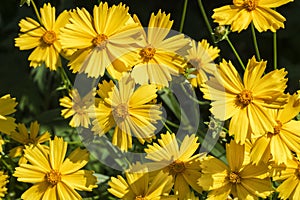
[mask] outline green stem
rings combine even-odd
[[[273,62],[274,66],[275,71],[277,68],[277,32],[274,32],[273,35],[273,54],[274,64]]]
[[[34,10],[39,22],[40,22],[41,26],[43,24],[41,18],[41,17],[35,4],[33,0],[30,0],[31,3],[34,9]]]
[[[173,132],[162,119],[161,122],[162,122],[164,126],[167,130],[169,133],[173,133]]]
[[[208,105],[211,103],[207,101],[200,101],[189,94],[187,90],[186,89],[183,84],[180,84],[180,85],[182,89],[185,93],[189,99],[190,99],[196,103],[200,105]]]
[[[72,85],[70,80],[67,75],[63,67],[59,67],[58,69],[60,69],[60,72],[62,80],[68,91],[70,91],[72,89]]]
[[[251,29],[253,40],[255,50],[257,59],[259,61],[261,60],[260,55],[260,54],[257,41],[256,37],[255,28],[253,23],[251,23]]]
[[[203,5],[201,0],[197,0],[198,2],[199,7],[204,20],[208,30],[210,34],[211,39],[213,42],[214,44],[216,40],[215,39],[212,28],[211,27],[211,26],[206,13]]]
[[[180,26],[179,31],[180,32],[182,33],[185,20],[186,12],[187,8],[188,0],[185,0],[184,3],[183,9],[182,13]]]
[[[241,65],[244,70],[245,70],[245,67],[238,53],[228,37],[228,36],[225,38],[228,43],[230,46],[233,52],[238,60],[239,64]]]
[[[164,119],[165,123],[175,128],[179,128],[179,125],[176,124],[166,119]]]

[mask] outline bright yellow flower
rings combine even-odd
[[[207,73],[209,74],[213,74],[216,69],[216,66],[214,62],[213,62],[219,55],[220,50],[216,47],[211,46],[207,41],[203,39],[202,41],[197,44],[193,39],[192,42],[192,48],[188,50],[187,61],[188,59],[188,69],[190,68],[194,68],[197,70],[191,73],[197,77],[193,78],[189,79],[189,80],[194,87],[200,86],[203,83],[208,80]]]
[[[165,172],[171,175],[174,179],[174,193],[179,195],[179,199],[183,199],[187,197],[185,196],[190,193],[189,185],[198,192],[202,192],[202,188],[197,184],[197,179],[201,177],[200,158],[200,154],[194,155],[196,151],[199,146],[198,139],[194,134],[190,136],[188,135],[184,138],[180,146],[177,141],[174,133],[171,134],[167,132],[166,134],[161,134],[161,139],[158,140],[158,143],[154,143],[153,145],[147,145],[145,151],[147,154],[146,158],[156,162],[148,164],[149,168],[152,170],[162,169]],[[153,167],[153,169],[150,168]]]
[[[114,5],[109,8],[107,3],[103,3],[101,2],[99,6],[94,6],[93,12],[93,16],[90,15],[87,10],[83,8],[81,9],[78,8],[71,13],[70,23],[60,30],[62,35],[61,40],[62,47],[65,49],[77,49],[77,51],[71,56],[69,64],[70,68],[73,72],[86,73],[89,77],[93,77],[97,78],[105,73],[105,69],[109,67],[111,71],[127,71],[131,68],[129,68],[116,60],[124,54],[132,50],[132,44],[135,44],[140,36],[136,28],[138,24],[134,23],[131,17],[128,13],[128,7],[127,7],[121,3],[118,6]]]
[[[170,14],[167,15],[159,10],[156,16],[152,13],[146,32],[142,30],[143,40],[139,44],[138,49],[136,53],[136,59],[132,72],[132,76],[136,82],[142,84],[151,83],[164,86],[168,86],[168,81],[172,80],[171,75],[178,75],[181,67],[182,69],[183,60],[181,56],[183,56],[183,52],[179,52],[190,47],[190,39],[185,38],[183,34],[176,34],[171,37],[166,37],[169,33],[173,23],[170,19]],[[136,16],[135,20],[140,23]]]
[[[4,197],[7,192],[6,184],[10,181],[6,180],[8,179],[8,175],[4,174],[4,172],[2,171],[0,171],[0,200],[3,198],[1,197]]]
[[[4,139],[0,136],[0,153],[4,152],[3,151],[3,147],[2,147],[5,143]],[[1,159],[1,154],[0,157]]]
[[[289,158],[290,161],[293,157],[291,151],[298,153],[300,153],[300,122],[292,119],[299,113],[300,109],[300,103],[297,94],[289,95],[288,102],[283,109],[273,111],[271,117],[276,120],[277,123],[272,132],[269,132],[257,139],[253,145],[253,148],[251,152],[251,158],[255,164],[262,160],[268,161],[272,154],[272,159],[276,164],[286,163]]]
[[[272,165],[273,179],[275,181],[283,181],[276,190],[279,194],[278,198],[285,199],[296,200],[300,199],[300,163],[299,159],[300,157],[299,154],[297,158],[293,157],[292,159],[285,162],[285,165]]]
[[[266,61],[257,62],[254,57],[249,61],[242,81],[237,71],[231,63],[224,60],[219,65],[218,69],[210,79],[204,84],[202,86],[201,90],[204,94],[204,98],[208,99],[213,101],[211,110],[212,114],[217,118],[221,120],[226,120],[231,118],[229,126],[229,134],[234,136],[235,141],[242,144],[245,142],[246,138],[250,139],[251,133],[258,136],[263,134],[266,132],[272,132],[276,122],[271,116],[272,109],[281,108],[286,101],[286,95],[283,93],[286,86],[287,79],[284,78],[287,73],[284,69],[279,70],[275,70],[265,75]]]
[[[272,193],[272,187],[270,179],[268,176],[268,166],[264,164],[253,165],[245,161],[245,145],[241,145],[237,144],[232,140],[231,143],[226,145],[226,155],[228,163],[228,166],[218,159],[211,156],[206,157],[201,163],[202,175],[198,181],[198,184],[203,187],[204,190],[209,191],[207,200],[222,200],[226,199],[231,194],[239,199],[258,199],[258,197],[265,198]]]
[[[143,172],[145,173],[139,172],[134,173],[130,172],[126,172],[126,181],[122,176],[112,177],[108,184],[111,188],[108,189],[109,192],[115,196],[123,200],[134,200],[132,199],[139,200],[155,200],[166,199],[175,200],[178,198],[168,196],[169,193],[173,186],[172,177],[162,172],[160,172],[151,180],[148,172]]]
[[[252,21],[254,25],[259,32],[266,31],[269,29],[273,32],[280,28],[284,28],[284,24],[285,18],[279,13],[272,9],[278,7],[294,0],[233,0],[233,5],[227,5],[219,8],[213,9],[214,13],[212,17],[217,24],[222,25],[231,25],[231,30],[240,32],[248,27]]]
[[[99,95],[103,98],[95,109],[95,119],[93,122],[94,126],[92,130],[97,134],[101,136],[106,133],[112,128],[115,127],[115,129],[112,138],[112,143],[117,146],[123,151],[132,148],[132,135],[134,135],[143,145],[145,141],[150,142],[154,134],[156,128],[154,125],[161,117],[161,113],[160,106],[151,102],[153,100],[157,97],[157,88],[153,85],[143,85],[135,89],[135,83],[129,74],[125,74],[118,82],[118,86],[114,86],[113,88],[108,87],[107,90],[108,94],[103,94]]]
[[[46,200],[71,199],[81,199],[81,196],[74,190],[87,191],[92,191],[92,189],[96,187],[96,177],[93,176],[93,172],[88,170],[79,170],[87,164],[89,157],[89,153],[85,150],[79,148],[75,149],[65,160],[65,156],[67,151],[67,142],[64,142],[62,138],[55,137],[54,140],[49,140],[50,146],[49,150],[45,150],[39,143],[33,148],[27,148],[24,150],[26,159],[28,160],[30,164],[22,164],[18,167],[13,175],[18,178],[17,180],[21,182],[33,183],[34,185],[24,192],[21,197],[23,199],[33,200],[40,199]]]
[[[25,146],[35,146],[38,144],[44,143],[50,139],[50,133],[47,131],[42,134],[43,135],[38,136],[39,129],[39,125],[37,121],[31,123],[29,133],[28,131],[25,125],[26,124],[18,124],[18,131],[13,131],[10,136],[12,139],[24,145],[22,146],[18,146],[14,148],[10,149],[9,154],[12,158],[19,157],[17,156],[22,156],[19,161],[19,164],[24,163],[28,162],[27,161],[23,155],[23,151],[25,148]],[[41,147],[47,148],[49,148],[45,146]]]
[[[14,113],[16,111],[15,108],[17,104],[16,100],[15,98],[11,98],[9,94],[8,95],[2,96],[0,99],[0,132],[4,133],[9,134],[13,131],[14,131],[17,125],[15,123],[15,119],[12,117],[7,116],[10,115]]]
[[[40,10],[41,16],[41,24],[31,18],[22,19],[19,24],[20,28],[20,33],[19,37],[15,39],[15,46],[19,47],[21,51],[22,50],[34,49],[30,55],[28,59],[30,61],[30,66],[35,68],[43,64],[51,70],[56,70],[57,68],[62,66],[60,55],[62,49],[60,44],[58,40],[60,37],[59,29],[65,25],[68,21],[69,15],[67,11],[62,12],[56,20],[55,13],[55,7],[52,7],[49,3],[44,5]]]
[[[94,91],[92,91],[87,94],[82,98],[81,97],[77,89],[70,90],[69,97],[65,96],[59,100],[60,104],[60,106],[65,107],[65,109],[61,110],[61,115],[65,118],[67,118],[72,117],[72,118],[69,123],[70,126],[74,127],[78,127],[82,126],[83,127],[88,128],[90,124],[90,111],[93,107],[94,103],[94,94],[93,96]]]

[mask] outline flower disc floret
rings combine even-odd
[[[57,39],[56,33],[54,31],[50,30],[48,31],[46,31],[42,37],[43,42],[48,45],[52,45]]]

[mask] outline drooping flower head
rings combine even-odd
[[[15,98],[11,98],[10,94],[3,96],[0,99],[0,132],[7,134],[9,134],[13,131],[14,131],[17,125],[15,124],[15,120],[13,117],[7,116],[13,114],[16,110],[15,108],[17,104],[17,103]]]
[[[279,13],[272,9],[288,3],[294,0],[233,0],[233,5],[228,5],[218,8],[214,9],[214,13],[212,17],[217,24],[222,25],[231,25],[231,30],[240,32],[241,31],[248,28],[249,24],[253,23],[256,29],[260,32],[270,30],[273,32],[280,28],[284,28],[284,24],[285,18]]]
[[[30,66],[35,68],[43,64],[51,70],[56,70],[57,68],[62,66],[60,55],[62,51],[61,45],[58,40],[60,37],[59,29],[65,25],[68,21],[69,15],[67,11],[62,12],[56,20],[55,11],[55,7],[51,7],[49,3],[44,5],[40,10],[41,18],[41,22],[38,22],[31,18],[22,19],[19,24],[20,28],[20,33],[19,37],[15,39],[15,45],[21,49],[19,50],[25,50],[34,49],[30,55],[28,59],[30,62]]]

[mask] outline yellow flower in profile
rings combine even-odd
[[[23,199],[49,199],[53,200],[64,199],[81,199],[81,196],[74,190],[87,191],[92,191],[92,189],[96,187],[96,177],[93,176],[93,172],[89,170],[79,170],[86,165],[89,159],[89,154],[87,150],[83,150],[78,147],[65,159],[65,157],[67,150],[67,142],[64,142],[62,138],[55,137],[54,140],[49,140],[50,146],[49,150],[45,150],[39,143],[33,148],[27,148],[24,150],[26,159],[28,160],[30,164],[22,164],[18,167],[13,175],[18,178],[17,180],[21,182],[33,183],[34,185],[24,192],[21,197]]]
[[[115,126],[112,138],[112,144],[118,146],[121,150],[125,151],[129,148],[132,148],[132,134],[138,139],[140,143],[144,144],[145,141],[150,142],[156,129],[155,125],[157,121],[161,119],[161,114],[160,105],[151,102],[157,97],[157,89],[155,85],[143,85],[135,89],[135,82],[129,74],[125,74],[119,81],[117,86],[112,88],[108,87],[107,90],[108,94],[101,94],[103,101],[100,101],[98,105],[95,109],[95,119],[93,122],[94,126],[92,130],[97,134],[101,136],[106,133]]]
[[[4,174],[4,172],[2,171],[0,171],[0,199],[2,199],[5,195],[7,192],[6,184],[10,181],[6,180],[8,179],[8,175]]]
[[[15,123],[15,119],[12,117],[7,116],[10,115],[14,113],[16,111],[15,108],[17,104],[16,99],[14,98],[10,98],[12,97],[8,94],[9,95],[5,95],[0,98],[0,132],[7,134],[9,134],[13,131],[14,131],[17,125]]]
[[[207,41],[203,39],[202,41],[197,43],[193,40],[192,41],[192,48],[188,50],[188,54],[186,57],[188,62],[187,69],[194,68],[195,68],[195,71],[191,73],[197,77],[193,78],[189,79],[189,80],[194,87],[200,86],[203,83],[208,80],[207,74],[213,74],[216,69],[216,65],[215,65],[214,61],[219,55],[220,50],[216,47],[211,46]]]
[[[69,97],[67,96],[64,97],[59,100],[60,104],[60,106],[65,107],[65,109],[61,110],[61,115],[65,118],[67,118],[72,117],[72,118],[69,123],[70,126],[74,127],[78,127],[82,126],[83,127],[88,128],[91,122],[90,121],[90,111],[93,107],[94,103],[94,94],[93,96],[94,91],[93,90],[88,93],[82,98],[81,97],[77,89],[74,89],[69,92]]]
[[[248,62],[244,75],[243,81],[230,61],[226,62],[225,60],[221,63],[212,77],[204,84],[202,86],[201,90],[204,94],[204,98],[212,100],[212,107],[210,110],[215,117],[221,120],[226,120],[231,118],[229,126],[229,134],[234,136],[235,141],[238,143],[244,144],[246,138],[250,139],[252,133],[258,137],[266,132],[272,132],[273,128],[276,123],[275,119],[271,118],[272,109],[276,109],[281,108],[286,102],[286,95],[283,93],[286,86],[287,79],[284,78],[287,73],[284,69],[276,70],[264,75],[266,65],[266,61],[257,62],[254,57]]]
[[[112,177],[108,184],[111,188],[108,189],[109,192],[118,198],[124,200],[145,200],[143,199],[150,200],[157,200],[164,199],[177,200],[177,198],[168,195],[172,188],[173,184],[171,176],[162,172],[159,172],[156,176],[151,179],[149,173],[145,172],[144,173],[140,172],[125,172],[126,180],[121,176]]]
[[[61,44],[64,49],[78,49],[70,58],[68,65],[73,72],[86,73],[90,77],[98,78],[104,74],[106,68],[108,68],[112,71],[127,71],[131,69],[116,60],[133,49],[132,44],[135,44],[139,40],[140,35],[136,28],[138,25],[132,19],[128,12],[128,7],[127,7],[121,3],[108,8],[108,4],[100,2],[99,6],[94,6],[93,12],[93,16],[90,15],[86,9],[77,9],[70,13],[71,16],[70,21],[65,27],[61,29]]]
[[[273,164],[272,166],[273,178],[274,181],[282,181],[282,183],[277,187],[276,191],[279,192],[279,196],[277,196],[281,199],[285,199],[296,200],[300,199],[300,163],[299,159],[300,157],[298,154],[297,158],[293,157],[290,161],[289,159],[285,164],[277,165]]]
[[[14,140],[24,145],[22,146],[18,146],[14,148],[10,149],[9,154],[12,158],[19,157],[17,156],[22,156],[19,161],[19,164],[24,163],[28,162],[27,161],[23,155],[23,151],[25,148],[25,146],[30,146],[32,149],[32,147],[45,142],[49,140],[50,138],[50,133],[47,131],[42,134],[43,135],[38,136],[39,130],[39,125],[37,121],[31,123],[30,127],[30,131],[28,131],[25,125],[26,124],[18,124],[18,131],[15,131],[11,133],[10,137]],[[41,146],[47,149],[48,147],[43,145]]]
[[[198,183],[204,190],[209,191],[207,200],[222,200],[226,199],[231,194],[239,199],[258,199],[258,197],[265,198],[273,192],[271,182],[268,176],[268,166],[265,164],[253,165],[245,160],[246,155],[245,152],[245,145],[241,145],[237,144],[232,140],[231,143],[226,145],[226,155],[228,163],[228,166],[218,159],[211,156],[208,156],[201,161],[202,175],[199,179]]]
[[[158,139],[158,143],[154,143],[153,145],[147,145],[145,152],[147,153],[146,158],[155,162],[153,163],[148,163],[149,169],[154,170],[162,169],[166,173],[170,174],[174,179],[174,193],[179,196],[179,199],[185,199],[186,195],[190,193],[189,185],[196,191],[200,193],[202,189],[197,183],[197,179],[201,177],[200,158],[200,154],[194,155],[196,151],[199,146],[198,139],[194,134],[185,136],[180,146],[177,141],[175,134],[167,132],[166,134],[161,134],[161,139]]]
[[[28,17],[26,19],[22,19],[19,24],[20,28],[20,33],[19,37],[15,39],[15,46],[20,48],[20,50],[25,50],[34,49],[30,55],[28,59],[30,62],[30,66],[35,68],[43,64],[51,70],[56,70],[57,68],[62,66],[60,55],[62,50],[61,45],[58,40],[60,37],[59,29],[65,25],[68,21],[69,15],[67,11],[62,12],[56,19],[55,14],[55,7],[52,7],[49,3],[44,5],[40,10],[41,16],[41,21],[40,23]]]
[[[173,23],[170,19],[170,14],[166,14],[160,10],[157,14],[152,13],[150,19],[147,29],[147,34],[143,29],[142,32],[143,40],[140,42],[136,52],[136,59],[134,66],[132,70],[132,76],[138,84],[144,84],[148,83],[155,84],[162,86],[168,86],[168,81],[171,81],[172,79],[171,75],[179,75],[179,72],[182,67],[184,62],[182,57],[184,53],[184,49],[190,48],[190,39],[185,38],[183,34],[175,34],[170,31]],[[137,17],[135,15],[134,19],[140,24]],[[168,34],[174,35],[168,38]]]
[[[285,18],[280,14],[271,8],[276,8],[294,0],[233,0],[233,5],[227,5],[219,8],[213,9],[214,13],[212,17],[217,24],[222,25],[231,25],[231,30],[240,32],[244,29],[247,29],[250,23],[252,22],[257,30],[260,32],[266,31],[270,29],[273,32],[280,28],[284,28],[284,24]]]
[[[4,152],[3,151],[3,147],[2,147],[5,143],[4,139],[0,136],[0,153]],[[1,154],[0,157],[1,159]]]
[[[289,95],[288,102],[283,109],[275,110],[272,113],[271,117],[276,120],[277,123],[274,127],[273,132],[268,132],[261,137],[255,140],[255,142],[251,151],[251,159],[254,163],[258,163],[262,160],[267,161],[271,158],[277,164],[285,163],[293,158],[292,152],[300,153],[300,121],[293,120],[298,114],[300,110],[300,102],[297,94]]]

